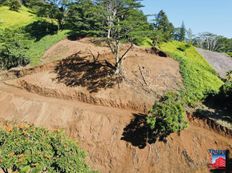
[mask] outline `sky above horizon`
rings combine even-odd
[[[205,32],[210,32],[218,35],[222,35],[227,37],[232,38],[232,0],[143,0],[142,3],[144,6],[142,9],[145,14],[157,14],[160,10],[164,10],[168,16],[169,20],[173,23],[175,27],[181,26],[182,21],[185,23],[186,29],[191,28],[194,35],[195,34]],[[150,20],[155,17],[149,17]]]

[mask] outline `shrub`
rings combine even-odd
[[[227,53],[231,58],[232,56],[232,52],[227,52]]]
[[[15,11],[19,11],[19,10],[21,6],[20,2],[17,0],[9,0],[9,1],[8,5],[10,10]]]
[[[69,172],[79,172],[83,173],[92,171],[88,167],[84,162],[85,154],[76,144],[75,142],[71,140],[62,132],[57,131],[51,132],[42,128],[39,128],[29,125],[22,124],[17,126],[6,125],[4,128],[0,128],[0,166],[5,173],[8,172],[58,172],[66,173]]]
[[[5,69],[9,69],[13,67],[21,66],[25,66],[26,65],[30,62],[28,57],[26,56],[26,52],[28,48],[29,42],[24,36],[24,35],[20,33],[17,31],[10,30],[6,30],[0,33],[1,36],[0,41],[0,68]]]
[[[221,87],[217,97],[218,97],[218,101],[220,102],[220,105],[222,105],[224,109],[228,109],[232,110],[232,81],[226,81],[228,82],[224,82],[226,83]]]
[[[208,95],[209,96],[205,99],[205,103],[206,103],[211,106],[212,106],[216,109],[219,109],[222,113],[222,110],[229,111],[227,110],[232,111],[232,81],[227,80],[222,86],[221,85],[219,92],[214,92]]]
[[[183,105],[182,107],[181,97],[179,94],[173,93],[169,93],[164,96],[164,98],[163,96],[159,102],[155,103],[151,110],[150,109],[149,115],[147,118],[147,122],[150,127],[160,136],[161,136],[165,137],[171,133],[175,132],[179,132],[185,128],[187,127],[187,122],[185,119],[185,111]]]
[[[57,25],[54,24],[46,21],[47,20],[40,20],[36,21],[26,26],[25,27],[24,29],[27,34],[32,38],[30,39],[35,39],[35,41],[38,41],[44,37],[48,35],[58,34],[57,33],[58,29]]]
[[[228,81],[232,81],[232,71],[228,71],[230,72],[227,72],[226,79]]]
[[[191,47],[191,45],[189,44],[183,44],[178,47],[176,48],[179,50],[183,52],[187,50],[187,49]]]
[[[225,97],[232,97],[232,81],[228,81],[223,84],[225,85],[222,85],[221,89],[220,87],[220,92],[219,93],[223,95]]]

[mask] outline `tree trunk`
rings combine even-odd
[[[109,15],[108,20],[108,28],[109,26],[107,33],[107,37],[108,39],[111,38],[111,28],[112,26],[110,21],[111,21],[110,17],[111,18]]]
[[[116,41],[115,50],[115,63],[116,61],[115,67],[116,71],[115,69],[115,74],[119,74],[121,71],[121,61],[119,53],[120,53],[120,48],[119,41]]]
[[[116,65],[115,75],[117,75],[121,73],[121,62],[117,64]]]
[[[8,170],[4,168],[2,168],[2,169],[4,173],[8,173]]]

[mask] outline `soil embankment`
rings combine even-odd
[[[155,100],[159,98],[164,92],[171,90],[176,90],[182,88],[182,80],[179,71],[179,67],[178,63],[170,58],[164,58],[153,55],[137,48],[133,49],[123,63],[123,78],[112,78],[111,71],[107,63],[112,61],[112,56],[106,51],[104,47],[96,50],[100,51],[102,48],[102,55],[95,60],[88,52],[89,48],[96,55],[95,47],[90,43],[83,40],[74,42],[65,40],[52,47],[45,55],[44,61],[49,61],[49,56],[54,56],[55,61],[35,68],[25,69],[12,72],[12,76],[3,75],[4,83],[0,83],[0,119],[4,121],[26,122],[51,129],[64,129],[66,133],[75,139],[81,147],[88,152],[87,160],[91,167],[103,173],[120,173],[124,172],[131,173],[141,172],[146,173],[154,172],[159,173],[167,172],[172,173],[180,172],[178,173],[195,172],[204,173],[208,172],[207,165],[209,161],[208,153],[208,149],[227,149],[232,151],[232,142],[231,133],[220,129],[220,135],[217,131],[217,125],[212,129],[210,124],[206,121],[195,119],[191,119],[189,127],[179,134],[171,134],[167,139],[166,143],[159,141],[149,145],[148,143],[144,112],[148,110]],[[58,52],[62,42],[67,50]],[[64,56],[68,58],[57,60]],[[78,53],[76,49],[82,49]],[[78,44],[80,47],[73,47]],[[10,78],[11,80],[4,81]]]
[[[106,47],[98,47],[86,39],[78,41],[69,41],[74,48],[63,54],[63,56],[68,56],[67,58],[49,63],[33,69],[23,70],[19,71],[21,78],[14,80],[6,81],[7,84],[19,87],[28,91],[42,95],[64,99],[75,100],[82,102],[98,105],[118,108],[134,110],[142,112],[146,112],[153,105],[154,101],[160,98],[164,93],[168,91],[181,89],[182,85],[182,79],[179,70],[179,64],[171,58],[165,57],[160,57],[145,51],[145,50],[134,47],[123,62],[122,67],[123,71],[123,75],[117,78],[112,77],[113,72],[112,68],[109,64],[113,62],[113,58]],[[46,54],[53,56],[59,53],[59,44],[69,45],[65,39],[50,49]],[[92,55],[89,52],[91,51]]]
[[[180,135],[174,134],[169,136],[166,143],[157,141],[155,144],[146,144],[146,135],[141,125],[139,122],[143,120],[143,116],[137,112],[83,103],[76,101],[71,101],[41,96],[13,87],[0,84],[0,116],[2,120],[21,122],[28,122],[33,124],[51,129],[64,129],[66,133],[76,139],[79,144],[88,152],[88,162],[93,168],[102,172],[127,172],[131,173],[138,172],[204,172],[208,172],[207,168],[208,158],[207,150],[211,148],[220,149],[228,149],[232,152],[232,139],[228,137],[220,135],[211,130],[195,125],[190,124],[190,127],[183,131]],[[135,121],[132,120],[136,117]]]

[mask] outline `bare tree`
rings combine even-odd
[[[211,33],[205,32],[207,33],[202,33],[198,35],[199,36],[195,38],[195,40],[197,44],[200,48],[202,48],[212,51],[217,51],[219,47],[218,43],[219,37],[220,36]]]

